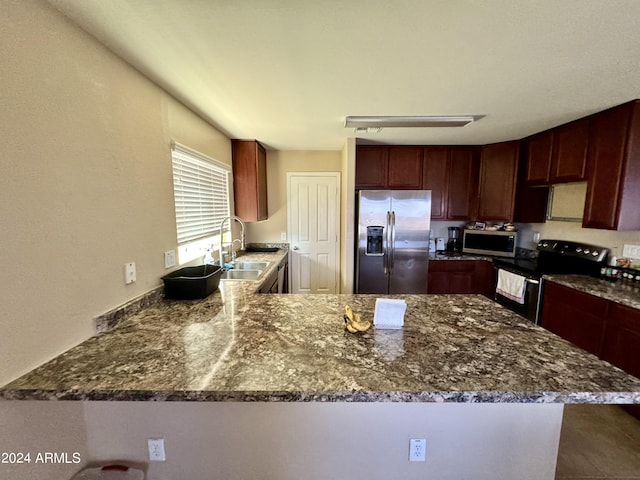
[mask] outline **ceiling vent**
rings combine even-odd
[[[357,133],[378,133],[382,131],[382,127],[357,127],[353,130]]]

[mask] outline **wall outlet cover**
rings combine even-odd
[[[125,264],[125,284],[130,284],[135,282],[136,280],[136,266],[135,262],[130,262]]]
[[[417,439],[410,439],[409,460],[411,462],[424,462],[426,457],[426,439],[422,438]]]
[[[623,248],[623,256],[628,258],[632,258],[639,259],[640,257],[640,245],[633,245],[625,244]]]
[[[149,461],[166,461],[166,458],[163,438],[148,438]]]
[[[165,267],[165,268],[169,268],[174,267],[176,263],[175,250],[171,250],[164,253]]]

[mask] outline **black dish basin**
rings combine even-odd
[[[276,247],[248,247],[244,250],[247,252],[260,253],[274,253],[280,250]]]
[[[180,299],[191,299],[204,298],[214,292],[218,287],[222,270],[219,266],[211,265],[201,265],[181,268],[162,277],[165,289],[165,298]]]

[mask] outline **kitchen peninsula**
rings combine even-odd
[[[1,389],[0,396],[10,399],[257,401],[363,401],[462,402],[640,403],[640,381],[580,350],[556,336],[479,295],[401,295],[388,298],[404,298],[408,306],[403,330],[374,330],[355,335],[343,330],[342,310],[347,303],[365,318],[373,318],[376,295],[253,295],[223,281],[220,293],[201,301],[164,301],[126,320],[111,331],[92,338]],[[219,298],[231,297],[231,301],[220,305]]]
[[[258,295],[259,281],[221,281],[219,291],[205,299],[192,301],[162,300],[125,320],[107,333],[97,335],[1,389],[0,396],[9,399],[137,400],[264,401],[357,401],[605,403],[640,403],[640,381],[586,353],[479,295],[398,295],[386,297],[406,299],[407,308],[403,330],[372,330],[356,335],[344,331],[342,316],[344,306],[348,304],[364,318],[373,319],[376,295]],[[271,261],[273,270],[283,258],[283,254],[251,254],[250,260]]]
[[[188,301],[162,300],[121,321],[115,328],[92,338],[0,389],[0,400],[79,400],[86,405],[87,417],[130,408],[136,416],[169,409],[190,429],[221,416],[233,421],[234,428],[253,429],[258,407],[261,419],[270,418],[268,434],[296,444],[302,435],[340,443],[373,428],[368,449],[359,448],[358,458],[378,470],[376,456],[403,478],[422,478],[425,472],[405,463],[407,434],[429,437],[432,459],[425,467],[441,478],[461,478],[472,472],[475,478],[553,479],[563,403],[640,403],[640,381],[479,295],[396,295],[408,302],[403,330],[370,330],[362,334],[350,334],[343,329],[342,311],[347,303],[364,317],[372,319],[376,295],[258,295],[259,281],[226,281],[207,299]],[[270,260],[274,269],[287,252],[253,255],[251,260]],[[407,429],[393,445],[403,450],[387,452],[384,439],[399,436],[393,424]],[[337,464],[318,461],[317,475],[336,475]],[[207,434],[212,444],[229,442],[215,427]],[[454,450],[465,449],[464,459],[450,458]],[[380,478],[391,473],[382,469],[378,476],[367,471],[368,478]]]

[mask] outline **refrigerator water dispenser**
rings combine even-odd
[[[383,255],[383,235],[384,227],[380,226],[366,226],[367,234],[367,243],[366,250],[365,254],[371,256],[379,256]]]

